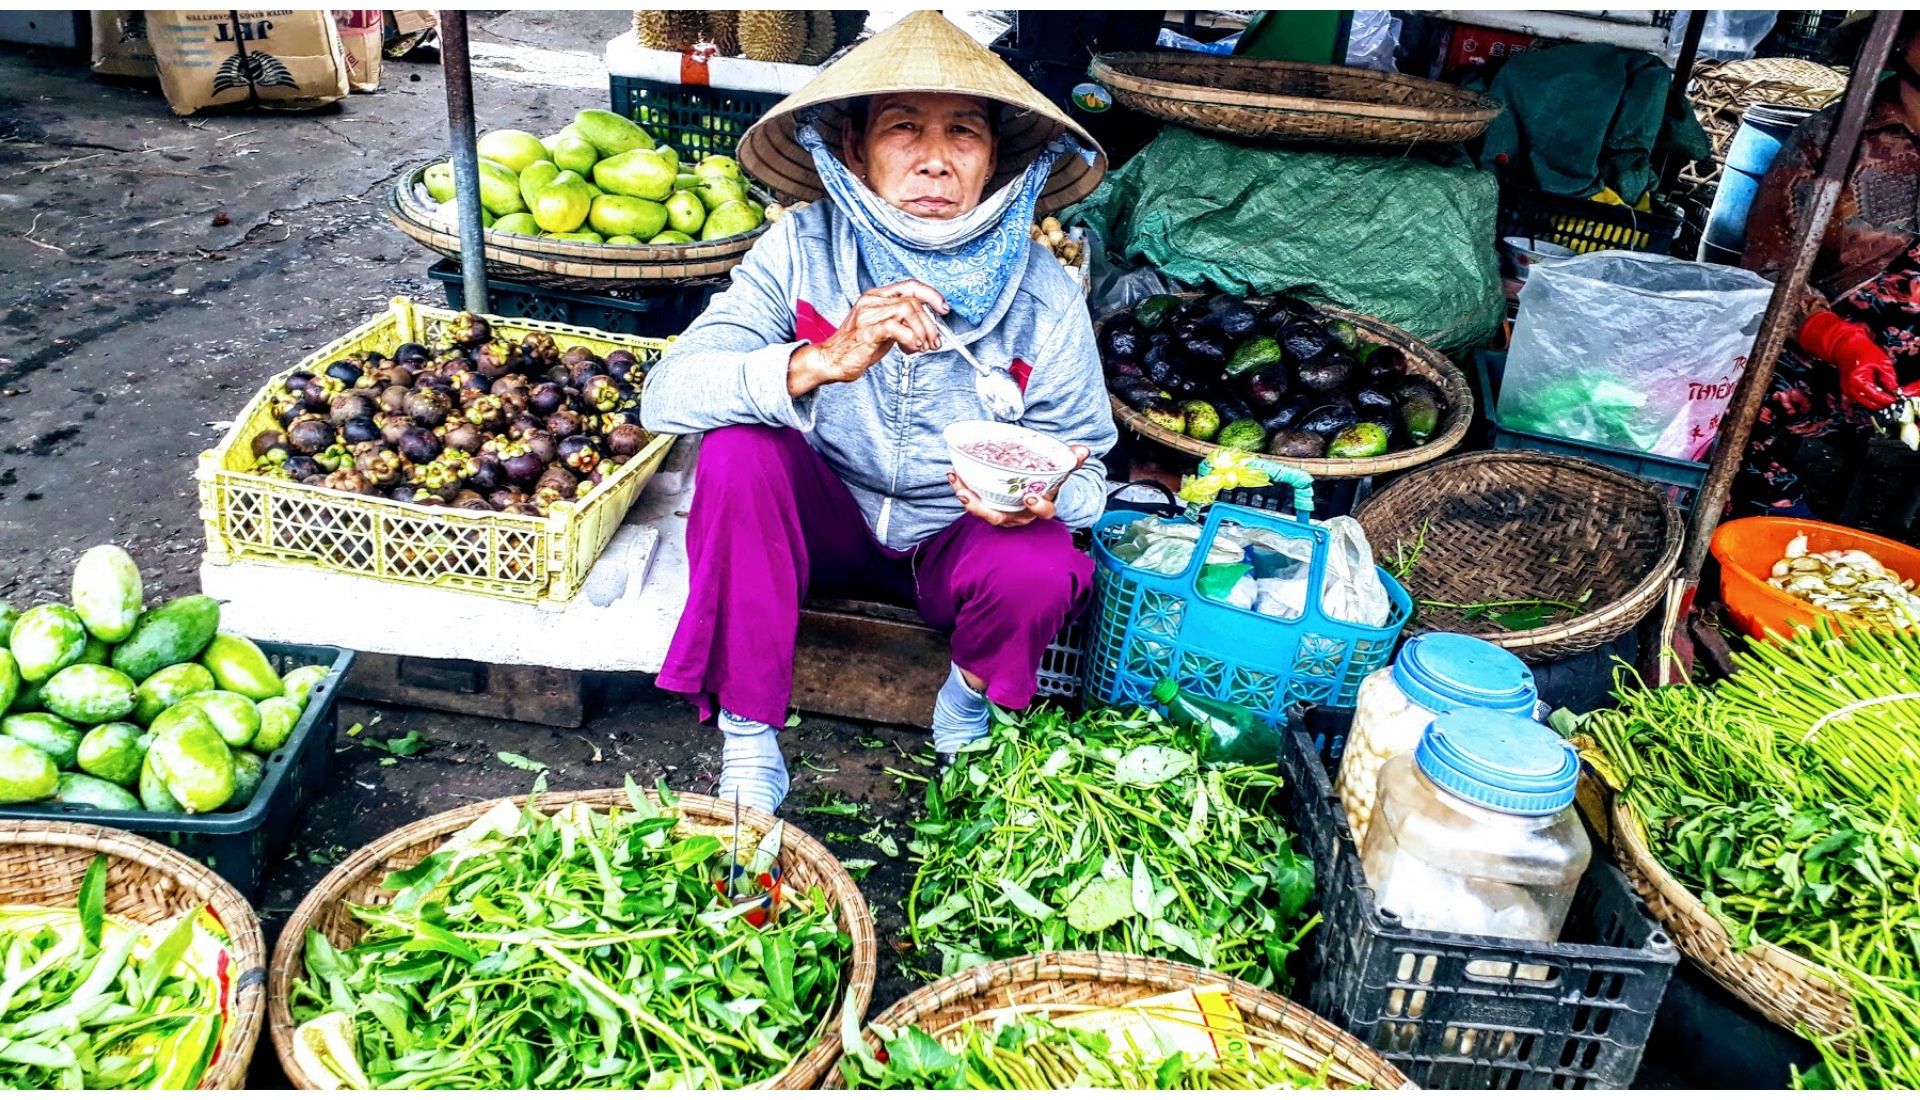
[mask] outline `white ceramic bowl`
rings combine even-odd
[[[1518,236],[1502,238],[1502,244],[1512,269],[1512,274],[1523,284],[1529,275],[1532,266],[1540,262],[1570,257],[1578,254],[1573,250],[1553,242]]]
[[[1074,464],[1073,452],[1067,445],[1031,429],[992,421],[961,421],[946,428],[944,433],[953,466],[961,481],[989,507],[997,511],[1014,512],[1024,509],[1023,498],[1029,495],[1045,495],[1057,487],[1070,473]],[[991,441],[1009,441],[1019,443],[1054,462],[1054,468],[1046,471],[1024,471],[988,462],[967,453],[963,448]]]

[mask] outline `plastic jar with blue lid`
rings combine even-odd
[[[1557,939],[1591,855],[1590,844],[1573,804],[1580,770],[1577,752],[1550,729],[1531,720],[1497,710],[1459,708],[1435,719],[1414,750],[1392,759],[1381,772],[1372,829],[1362,851],[1364,870],[1379,905],[1410,928],[1551,942]]]
[[[1364,845],[1377,795],[1377,775],[1387,761],[1415,749],[1432,720],[1460,708],[1484,708],[1531,718],[1539,701],[1531,671],[1516,656],[1490,643],[1467,635],[1436,632],[1413,637],[1402,648],[1394,663],[1365,678],[1356,697],[1354,718],[1335,784],[1357,844]]]

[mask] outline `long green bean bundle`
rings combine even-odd
[[[1313,869],[1280,821],[1278,766],[1202,762],[1200,735],[1141,711],[1098,710],[1076,719],[1052,708],[1016,716],[999,715],[985,750],[967,753],[928,791],[927,808],[910,848],[921,860],[908,899],[910,933],[917,948],[939,950],[944,974],[984,961],[1049,950],[1107,950],[1182,959],[1268,987],[1283,979],[1286,957],[1309,926],[1297,919],[1313,888]]]
[[[739,1088],[776,1074],[806,1050],[838,994],[851,943],[824,895],[787,893],[774,921],[755,928],[718,890],[733,857],[721,836],[684,831],[677,810],[654,805],[631,789],[633,810],[594,811],[579,802],[550,817],[503,804],[414,867],[388,876],[382,889],[398,892],[384,905],[352,907],[367,932],[343,952],[312,931],[306,945],[306,976],[294,985],[293,1005],[303,1066],[340,1086],[389,1088]]]
[[[1656,689],[1619,687],[1616,709],[1590,715],[1583,727],[1618,772],[1623,795],[1643,822],[1655,857],[1697,895],[1741,947],[1762,939],[1800,953],[1849,982],[1859,1027],[1838,1041],[1815,1040],[1823,1059],[1819,1083],[1852,1088],[1920,1088],[1920,755],[1920,634],[1834,630],[1822,626],[1781,642],[1756,643],[1731,677],[1712,691],[1686,684]]]

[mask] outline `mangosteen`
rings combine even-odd
[[[529,450],[513,454],[503,459],[502,464],[505,474],[512,483],[523,488],[530,489],[536,485],[548,467],[540,457]]]
[[[283,383],[283,389],[289,393],[302,393],[316,378],[312,371],[302,370],[295,370],[288,375]]]
[[[625,349],[614,349],[605,358],[605,363],[608,373],[617,379],[626,380],[631,372],[638,364],[638,359],[632,352]]]
[[[570,368],[574,368],[584,362],[597,359],[595,353],[590,349],[582,345],[573,345],[558,357],[560,362]]]
[[[554,464],[546,467],[535,483],[536,491],[549,486],[560,488],[562,495],[571,495],[579,480],[562,465]]]
[[[371,376],[378,387],[382,390],[396,386],[404,388],[410,387],[414,382],[414,373],[407,367],[398,363],[388,363]]]
[[[383,433],[372,417],[356,417],[345,422],[340,429],[340,437],[349,445],[371,442],[384,442]]]
[[[417,424],[429,428],[437,427],[446,421],[453,408],[453,401],[446,392],[438,389],[417,388],[409,393],[404,410]]]
[[[391,450],[377,447],[358,456],[354,467],[375,486],[386,488],[399,482],[402,471],[401,458]]]
[[[325,476],[323,483],[325,487],[359,494],[370,494],[375,490],[370,480],[356,469],[350,468],[341,468]]]
[[[578,413],[568,409],[561,409],[548,416],[545,422],[547,430],[558,439],[564,439],[570,436],[580,434],[584,426],[584,421]]]
[[[448,336],[454,343],[466,346],[471,346],[485,342],[491,338],[492,332],[490,324],[485,318],[463,310],[450,324]]]
[[[582,386],[582,396],[596,412],[607,412],[616,408],[623,398],[620,384],[608,375],[601,374],[588,378]]]
[[[416,426],[404,431],[399,440],[397,450],[406,460],[418,464],[430,463],[435,460],[444,449],[440,439],[430,430]]]
[[[253,455],[257,458],[262,456],[273,450],[285,448],[285,438],[282,432],[269,429],[256,433],[251,442],[251,448]]]
[[[597,357],[579,363],[573,366],[570,379],[574,387],[584,389],[590,379],[608,374],[604,365]]]
[[[350,386],[357,382],[363,373],[362,367],[351,360],[345,359],[339,359],[329,364],[324,371],[325,375],[336,380],[343,386]]]
[[[449,503],[452,507],[465,510],[484,511],[490,512],[494,510],[492,506],[484,496],[470,489],[460,491]]]
[[[557,437],[543,429],[535,433],[531,433],[522,441],[529,450],[538,457],[544,465],[549,465],[557,461]]]
[[[325,472],[322,467],[309,456],[293,455],[285,461],[283,469],[290,479],[304,483],[312,478],[324,476]]]
[[[325,485],[327,474],[322,474],[303,479],[302,483],[307,485],[319,487]]]
[[[528,411],[540,417],[547,417],[560,410],[567,402],[567,394],[558,384],[546,382],[533,387],[528,395]]]
[[[623,458],[637,453],[646,445],[647,437],[643,429],[630,424],[622,424],[606,434],[606,449],[610,455]]]
[[[485,437],[481,430],[473,424],[459,421],[451,421],[445,428],[444,443],[447,448],[472,453],[477,452],[485,441]]]
[[[354,392],[339,395],[330,401],[329,418],[336,426],[340,426],[351,420],[371,417],[379,410],[375,402],[363,394]]]
[[[544,431],[544,424],[541,419],[524,412],[512,417],[507,426],[507,435],[514,440],[523,440],[535,432]]]
[[[330,406],[333,395],[339,388],[337,382],[330,390],[326,382],[314,380],[303,391],[303,399],[305,410],[319,414],[327,414],[330,410]]]
[[[473,354],[474,370],[480,375],[490,380],[508,373],[511,351],[510,346],[503,341],[495,340],[482,345],[475,349]]]
[[[412,391],[406,387],[397,384],[386,387],[378,396],[377,401],[382,411],[391,414],[400,414],[405,412],[408,397]]]
[[[465,419],[472,425],[490,431],[497,431],[505,427],[506,417],[504,404],[501,399],[490,394],[483,394],[474,401],[465,405]]]
[[[510,486],[503,486],[490,492],[488,498],[489,502],[496,510],[507,511],[513,506],[527,503],[529,498],[524,491]]]
[[[334,428],[328,421],[317,415],[309,414],[294,421],[289,425],[285,434],[286,445],[292,452],[303,455],[311,455],[328,448],[335,440]]]
[[[324,470],[333,471],[344,467],[351,467],[354,462],[354,457],[350,449],[342,443],[336,442],[330,446],[316,453],[312,457]]]
[[[558,454],[562,463],[575,472],[582,475],[590,474],[597,466],[601,458],[599,448],[584,435],[572,435],[561,440],[558,449]]]
[[[410,342],[399,345],[394,351],[393,358],[401,363],[424,362],[429,358],[429,352],[427,348],[419,343]]]
[[[404,433],[415,426],[413,421],[404,415],[389,413],[380,413],[374,419],[381,432],[383,442],[392,447],[397,447]]]
[[[536,504],[530,500],[525,500],[511,505],[503,510],[511,514],[525,516],[539,517],[544,515],[542,509]]]
[[[474,460],[468,482],[469,486],[482,493],[490,493],[506,484],[507,480],[503,463],[493,455],[480,455]]]
[[[502,397],[517,396],[524,401],[529,396],[530,386],[526,375],[515,373],[500,376],[493,381],[489,388],[491,394]]]

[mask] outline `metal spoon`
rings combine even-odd
[[[1010,374],[988,368],[962,344],[940,316],[929,307],[925,308],[945,346],[955,351],[973,367],[976,393],[995,419],[1004,422],[1017,422],[1024,416],[1025,406],[1022,391]]]

